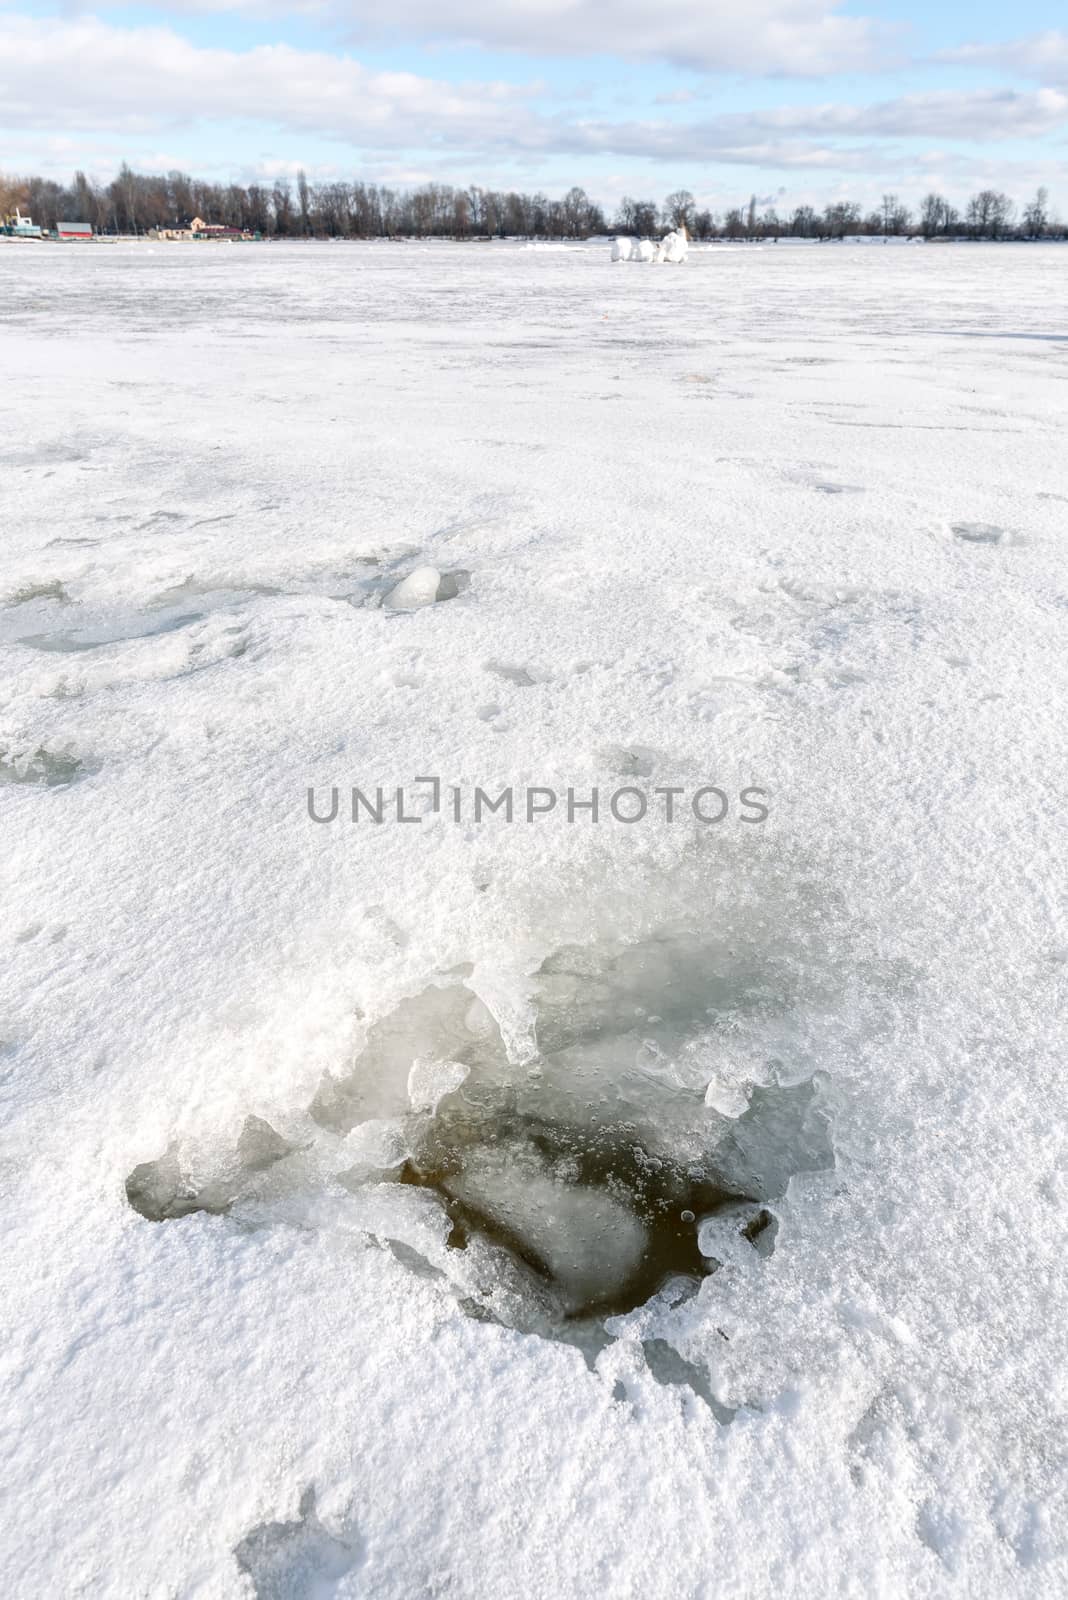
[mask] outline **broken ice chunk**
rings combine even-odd
[[[428,1111],[432,1114],[436,1112],[439,1102],[446,1096],[462,1086],[469,1073],[469,1067],[461,1063],[450,1061],[416,1059],[409,1072],[407,1086],[410,1105],[414,1111]],[[470,1024],[471,1007],[466,1021]]]
[[[752,1265],[752,1252],[757,1240],[773,1223],[772,1215],[757,1202],[746,1202],[726,1209],[703,1220],[699,1228],[698,1239],[699,1248],[703,1256],[724,1266],[748,1267]]]
[[[137,1165],[127,1178],[125,1187],[127,1199],[132,1208],[148,1220],[161,1221],[186,1216],[203,1208],[200,1198],[182,1169],[179,1158],[179,1147],[175,1140],[160,1158]]]
[[[399,1168],[408,1157],[409,1150],[400,1125],[395,1121],[385,1118],[372,1118],[357,1125],[343,1140],[337,1152],[339,1161],[350,1165],[350,1176],[363,1178],[392,1172]]]
[[[707,1086],[704,1098],[705,1105],[727,1118],[733,1120],[743,1115],[748,1108],[749,1102],[749,1088],[738,1084],[712,1079]]]
[[[293,1152],[298,1147],[282,1136],[265,1120],[255,1115],[250,1115],[245,1118],[237,1143],[236,1152],[240,1167],[247,1173],[263,1171]]]

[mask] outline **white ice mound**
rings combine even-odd
[[[399,610],[412,610],[433,604],[437,598],[442,575],[435,567],[423,566],[415,569],[388,593],[383,601],[383,606],[388,609]]]
[[[633,1211],[600,1188],[569,1183],[530,1149],[514,1143],[503,1147],[487,1145],[468,1151],[461,1171],[445,1183],[449,1193],[462,1204],[475,1209],[512,1237],[523,1252],[538,1260],[547,1270],[565,1302],[578,1307],[608,1296],[637,1269],[649,1245],[647,1230]]]
[[[665,262],[672,264],[680,264],[686,260],[688,252],[688,237],[686,229],[682,226],[666,235],[658,245],[650,241],[631,236],[620,236],[613,240],[611,250],[611,261]]]
[[[685,226],[681,227],[668,233],[661,241],[655,257],[657,263],[681,264],[686,261],[688,253],[688,235]]]

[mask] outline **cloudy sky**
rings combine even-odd
[[[845,195],[870,202],[892,189],[912,202],[933,186],[955,199],[990,184],[1023,199],[1041,182],[1068,213],[1068,44],[1064,0],[968,0],[656,0],[157,0],[0,0],[0,170],[68,177],[75,166],[107,178],[123,158],[143,171],[179,167],[206,177],[250,179],[305,168],[311,176],[363,177],[398,183],[427,179],[558,190],[578,182],[609,206],[624,192],[656,197],[683,185],[716,210],[756,195],[781,207]]]

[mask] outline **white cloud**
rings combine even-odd
[[[1068,85],[1068,34],[1054,29],[1028,37],[1000,43],[972,44],[941,52],[936,59],[948,63],[992,67],[1014,72],[1043,83]]]
[[[868,106],[833,104],[801,108],[788,108],[760,114],[750,120],[765,127],[808,132],[885,137],[944,138],[977,141],[1038,136],[1068,122],[1068,94],[1054,89],[1029,90],[992,89],[988,90],[949,90],[907,95]]]
[[[972,145],[1037,136],[1068,124],[1068,93],[1055,88],[940,91],[902,96],[865,106],[829,103],[681,120],[656,116],[623,120],[578,117],[558,106],[552,116],[537,108],[538,86],[487,82],[460,85],[408,73],[372,71],[353,58],[277,44],[238,51],[195,46],[168,28],[117,28],[95,19],[34,19],[0,11],[0,122],[21,137],[36,129],[43,149],[74,130],[88,149],[104,145],[127,152],[177,149],[176,131],[225,123],[261,130],[278,168],[297,163],[305,140],[326,137],[361,153],[361,164],[388,157],[402,170],[424,170],[429,155],[473,171],[506,164],[536,183],[547,159],[613,157],[647,165],[713,163],[787,171],[869,173],[922,168],[924,158],[902,153],[901,140],[964,141]],[[72,140],[70,165],[89,165],[77,156]]]
[[[359,40],[407,36],[430,42],[520,51],[535,56],[612,55],[639,61],[658,61],[706,72],[729,72],[806,77],[863,70],[881,70],[892,63],[902,30],[866,17],[843,14],[844,0],[611,0],[509,0],[493,5],[484,0],[359,0],[153,0],[166,10],[202,13],[237,12],[249,15],[295,14],[315,18]]]
[[[637,60],[657,60],[696,70],[796,76],[820,76],[831,73],[883,67],[895,32],[868,18],[842,15],[842,0],[636,0],[606,5],[603,0],[512,0],[493,6],[482,0],[393,0],[386,12],[389,29],[403,28],[423,36],[542,54],[576,55],[609,54]],[[338,0],[340,10],[365,31],[383,31],[383,9],[377,0]]]
[[[530,95],[530,88],[498,82],[455,84],[401,72],[373,72],[353,59],[281,45],[262,46],[241,52],[196,46],[167,28],[116,29],[93,18],[62,20],[0,15],[0,118],[9,127],[53,129],[58,126],[133,132],[156,130],[207,120],[248,120],[347,138],[366,145],[429,144],[442,137],[473,144],[506,134],[516,111]]]
[[[461,39],[491,48],[513,48],[535,54],[612,54],[640,60],[659,60],[690,69],[808,76],[881,67],[887,54],[891,31],[868,18],[842,15],[842,0],[630,0],[625,4],[604,5],[603,0],[511,0],[495,7],[482,0],[395,0],[389,7],[389,24],[433,37]],[[381,26],[382,9],[371,0],[348,0],[348,13],[365,27]]]

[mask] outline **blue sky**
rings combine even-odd
[[[929,7],[906,0],[517,0],[504,5],[475,0],[166,0],[129,6],[118,0],[0,0],[0,170],[67,177],[76,166],[107,178],[122,159],[141,169],[179,168],[223,180],[294,172],[401,183],[426,180],[559,191],[577,182],[610,207],[625,193],[656,198],[684,186],[715,210],[757,196],[784,208],[848,195],[870,204],[890,189],[912,202],[933,187],[960,201],[976,188],[996,185],[1023,201],[1040,183],[1068,210],[1068,42],[1063,5],[1031,0],[1012,8],[986,0]]]

